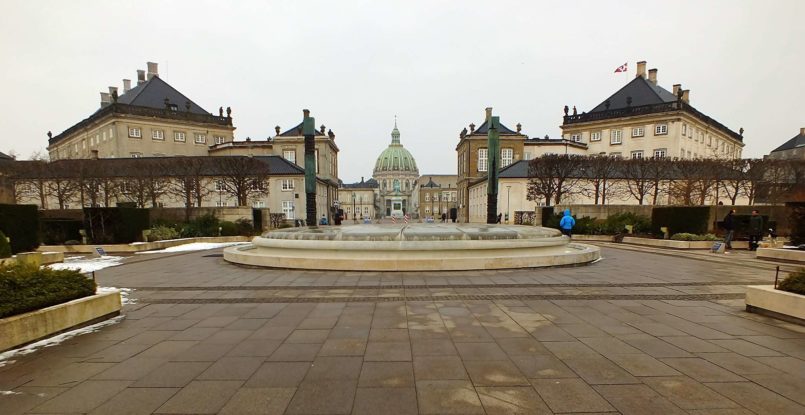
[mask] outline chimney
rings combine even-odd
[[[100,92],[101,98],[101,106],[102,108],[107,106],[111,104],[111,96],[109,93],[105,92]]]
[[[138,78],[137,84],[138,86],[145,82],[145,71],[143,70],[137,70],[137,80]]]
[[[487,122],[491,121],[492,113],[492,107],[487,107],[485,110],[485,119]]]
[[[99,153],[98,150],[94,149],[95,150],[91,150],[91,159],[96,160],[99,158],[98,153]]]
[[[686,90],[688,89],[684,90],[683,89],[682,100],[684,103],[689,104],[689,94],[690,90]]]
[[[646,65],[647,65],[646,61],[641,61],[637,63],[637,68],[636,77],[644,77],[645,79],[646,73]]]
[[[113,86],[109,86],[108,88],[110,96],[115,95],[117,92],[118,88]]]
[[[654,68],[652,69],[650,69],[648,73],[649,75],[649,80],[652,84],[656,85],[657,83],[657,75],[658,69]]]
[[[158,64],[153,62],[147,62],[147,80],[149,80],[154,77],[158,77],[159,76],[158,71]]]
[[[800,129],[800,135],[804,135],[805,137],[805,127],[801,128]]]
[[[131,80],[127,79],[123,79],[124,93],[128,92],[131,88]]]
[[[681,84],[674,84],[673,87],[673,95],[676,96],[677,96],[678,92],[681,88]]]

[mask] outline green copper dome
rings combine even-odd
[[[412,172],[418,174],[418,169],[414,158],[409,151],[404,148],[400,142],[400,134],[395,121],[395,125],[392,131],[392,143],[378,156],[374,170],[375,173],[384,172],[393,172],[397,171],[404,172]]]

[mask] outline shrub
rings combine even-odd
[[[255,231],[255,227],[252,225],[252,221],[248,219],[244,218],[240,218],[235,221],[235,225],[237,226],[237,235],[248,236],[253,235]]]
[[[622,212],[610,216],[605,220],[603,233],[610,234],[615,234],[620,233],[625,229],[626,225],[632,225],[633,233],[638,234],[650,232],[651,228],[651,222],[650,218],[630,212]]]
[[[83,229],[84,223],[82,220],[65,219],[59,219],[41,218],[41,228],[42,242],[47,245],[56,245],[63,244],[69,240],[81,240],[80,230]]]
[[[791,208],[789,219],[790,227],[790,239],[792,245],[796,245],[805,244],[805,203],[787,203]]]
[[[663,235],[660,227],[668,227],[668,232],[673,235],[679,233],[703,234],[707,232],[710,212],[710,207],[672,206],[667,207],[656,207],[652,210],[651,227],[652,233],[659,236]]]
[[[218,236],[219,221],[213,214],[207,214],[192,220],[183,226],[180,233],[182,237],[201,237]]]
[[[805,295],[805,269],[800,269],[800,270],[789,274],[783,281],[779,282],[777,288],[781,290],[798,294]]]
[[[34,265],[22,264],[17,264],[6,266],[0,266],[0,318],[27,312],[62,303],[95,294],[96,287],[95,282],[74,270],[55,270],[48,268],[40,268]]]
[[[142,240],[142,231],[150,228],[150,216],[148,209],[142,209],[123,207],[116,207],[114,208],[84,208],[85,222],[85,228],[91,240],[95,243],[130,243]]]
[[[179,232],[172,227],[159,225],[151,228],[148,237],[149,242],[165,240],[176,239],[179,237]]]
[[[670,240],[687,241],[713,241],[720,240],[720,238],[713,234],[709,233],[708,234],[700,235],[689,233],[678,233],[671,236]]]
[[[11,247],[5,234],[0,230],[0,258],[8,258],[12,256]]]
[[[227,221],[223,221],[219,223],[220,231],[220,236],[234,236],[238,235],[238,229],[237,225],[233,222]]]
[[[40,245],[39,232],[39,214],[37,206],[33,205],[14,205],[0,204],[0,230],[11,239],[10,243],[12,253],[26,252],[35,250]]]

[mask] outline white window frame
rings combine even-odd
[[[142,131],[140,128],[136,127],[129,127],[128,131],[130,139],[131,138],[142,138]]]
[[[622,153],[620,152],[612,152],[611,151],[610,156],[615,157],[623,158],[622,157]]]
[[[632,130],[632,137],[644,137],[644,127],[633,127]]]
[[[141,158],[143,156],[141,152],[131,152],[130,154],[131,158]]]
[[[478,152],[477,171],[484,172],[488,171],[488,148],[478,148]]]
[[[174,131],[174,141],[177,142],[186,142],[186,133],[182,131]]]
[[[223,136],[214,136],[214,142],[217,146],[217,144],[222,144],[226,142],[226,138]]]
[[[655,126],[655,135],[667,135],[668,133],[668,125],[666,124],[658,124],[656,125]]]
[[[642,159],[643,157],[644,152],[641,150],[637,150],[635,151],[631,151],[631,159]]]
[[[687,124],[683,123],[682,128],[682,134],[681,134],[683,137],[687,135]]]
[[[296,150],[283,150],[283,158],[295,164],[296,164]]]
[[[601,131],[597,131],[595,132],[591,132],[590,135],[590,141],[601,141],[602,132]]]
[[[570,140],[574,142],[580,142],[581,140],[581,134],[579,133],[574,133],[576,134],[571,134]]]
[[[290,191],[294,190],[294,180],[292,179],[283,179],[281,183],[281,190],[284,191]]]
[[[617,145],[622,144],[622,130],[618,129],[616,130],[614,129],[610,131],[610,144],[613,145]]]
[[[257,201],[253,201],[252,207],[255,208],[265,208],[266,206],[265,201],[261,200],[255,200]]]
[[[286,219],[291,219],[291,220],[295,219],[294,214],[294,207],[293,200],[283,200],[282,203],[282,211],[285,215]]]
[[[163,141],[164,141],[164,132],[163,130],[155,129],[153,130],[152,131],[152,140]]]
[[[206,144],[206,134],[196,133],[194,133],[194,142],[197,144]]]
[[[219,179],[217,180],[215,180],[215,191],[219,192],[223,192],[225,189],[224,181]]]
[[[511,148],[505,148],[501,149],[501,166],[504,167],[508,166],[508,165],[512,164],[513,160],[513,149]]]
[[[665,158],[667,155],[667,149],[663,148],[659,149],[655,149],[654,152],[654,158],[658,159]]]

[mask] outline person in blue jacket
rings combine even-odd
[[[572,229],[575,225],[575,219],[571,215],[570,209],[564,209],[564,215],[560,221],[559,226],[562,233],[563,234],[571,238]]]

